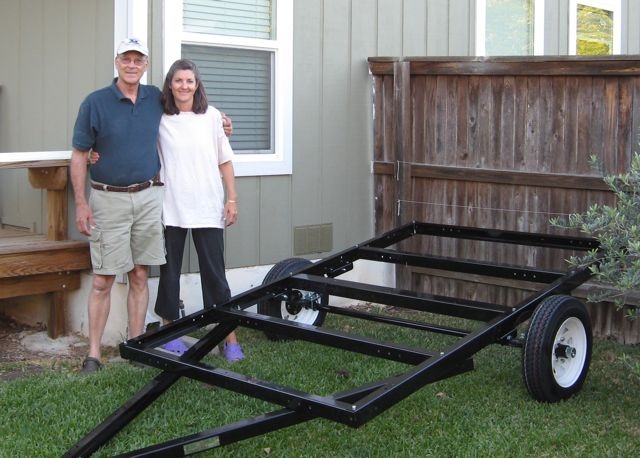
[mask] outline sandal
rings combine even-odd
[[[234,362],[242,360],[245,356],[239,343],[225,343],[223,348],[223,352],[226,359],[230,362]]]
[[[163,345],[162,348],[167,351],[175,354],[180,355],[184,354],[189,348],[182,340],[178,338]]]
[[[82,367],[79,374],[85,375],[92,374],[101,370],[103,366],[99,359],[92,357],[86,357],[82,364]]]

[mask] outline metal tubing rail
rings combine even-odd
[[[122,456],[186,456],[320,417],[355,427],[362,425],[429,383],[472,370],[474,354],[491,343],[500,343],[531,315],[540,302],[555,294],[567,294],[592,276],[588,267],[562,273],[474,260],[464,260],[399,251],[397,244],[416,235],[441,237],[579,251],[598,249],[594,239],[568,237],[412,222],[317,262],[288,273],[283,277],[251,289],[230,299],[227,303],[189,315],[157,330],[120,344],[121,355],[125,358],[159,368],[162,372],[67,452],[66,457],[89,456],[112,438],[183,376],[278,405],[275,411],[228,425],[214,428],[128,453]],[[406,372],[342,392],[325,395],[309,393],[206,364],[200,361],[231,332],[240,326],[280,334],[291,338],[406,364]],[[265,301],[287,301],[299,289],[324,297],[337,296],[481,322],[481,326],[471,331],[332,306],[327,303],[317,305],[318,310],[428,332],[448,335],[458,340],[444,349],[415,348],[248,311],[250,307]],[[511,279],[539,283],[542,288],[518,303],[507,306],[422,293],[343,280],[336,278],[352,269],[357,260],[364,260]],[[216,325],[180,357],[158,350],[159,345],[212,324]]]
[[[460,238],[470,240],[489,241],[527,246],[532,246],[586,251],[599,248],[599,244],[596,239],[585,237],[577,237],[502,230],[467,227],[416,222],[411,222],[409,226],[413,225],[417,235],[418,234],[455,238]]]
[[[489,320],[504,313],[508,310],[503,306],[471,300],[453,299],[443,296],[427,294],[419,294],[406,290],[329,278],[312,277],[306,274],[299,274],[288,278],[287,282],[290,287],[367,302],[399,306],[410,309],[484,321]]]
[[[321,307],[327,310],[334,314],[375,322],[383,323],[405,328],[409,328],[446,335],[461,337],[468,335],[470,331],[441,325],[426,323],[414,320],[390,317],[369,312],[363,313],[357,311],[349,308],[330,306]]]
[[[561,277],[564,273],[531,268],[525,268],[517,266],[507,266],[500,264],[467,260],[461,261],[450,257],[422,255],[378,248],[361,247],[354,251],[354,255],[357,255],[359,259],[383,262],[427,268],[494,277],[542,283],[549,283]]]

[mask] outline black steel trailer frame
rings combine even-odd
[[[412,222],[314,263],[289,262],[283,265],[261,285],[235,296],[228,302],[184,317],[167,326],[122,343],[119,350],[123,358],[157,368],[163,371],[67,452],[66,456],[89,456],[112,438],[183,376],[273,403],[278,409],[270,413],[197,433],[131,452],[122,456],[186,456],[320,417],[354,427],[361,426],[427,384],[473,369],[473,355],[486,346],[495,343],[526,346],[516,333],[517,327],[539,315],[535,339],[551,334],[551,341],[531,346],[530,354],[543,362],[531,361],[524,370],[530,392],[540,401],[553,401],[567,397],[580,388],[588,367],[591,339],[590,324],[569,294],[592,276],[589,266],[564,272],[548,271],[530,267],[516,267],[483,261],[437,256],[400,250],[401,242],[416,236],[433,236],[563,250],[582,251],[599,249],[596,239]],[[207,364],[200,361],[236,327],[254,328],[283,338],[300,340],[406,363],[409,369],[404,373],[326,396],[302,392]],[[339,279],[359,260],[363,260],[531,282],[543,286],[518,303],[506,306],[421,293]],[[279,314],[282,306],[294,314],[302,309],[312,310],[323,318],[328,312],[459,337],[452,346],[440,350],[418,349],[382,342],[287,319]],[[471,331],[395,318],[360,310],[332,306],[327,299],[332,296],[480,321],[483,325]],[[212,324],[216,324],[181,357],[159,350],[160,345]],[[545,362],[552,356],[564,362],[579,359],[577,372],[568,384],[554,381],[555,376]],[[576,341],[560,336],[566,323],[578,329]],[[246,311],[258,303],[258,313]],[[547,303],[544,313],[533,313]]]

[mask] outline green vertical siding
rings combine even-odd
[[[113,6],[111,2],[100,0],[0,0],[0,105],[0,152],[39,151],[57,151],[70,149],[71,133],[79,103],[88,92],[109,82],[113,75]],[[0,170],[0,215],[4,223],[33,229],[37,232],[47,232],[43,224],[46,219],[46,198],[42,190],[33,190],[28,183],[26,170]]]

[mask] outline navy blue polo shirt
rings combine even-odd
[[[157,141],[162,109],[160,98],[161,92],[157,87],[149,85],[140,85],[135,105],[129,98],[125,97],[115,83],[116,79],[109,86],[89,94],[80,106],[73,133],[72,147],[81,151],[95,150],[101,155],[98,162],[90,167],[90,176],[93,181],[118,186],[126,186],[152,179],[160,171],[160,163],[157,148]]]

